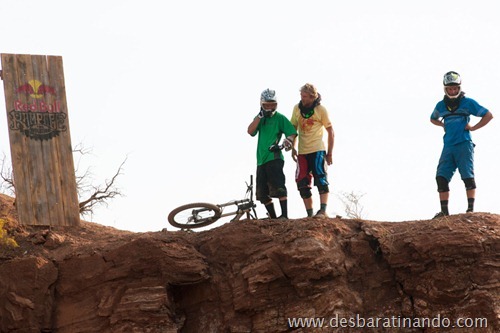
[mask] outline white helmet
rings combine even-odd
[[[461,79],[460,75],[456,72],[452,71],[449,71],[444,75],[443,80],[444,89],[446,96],[447,96],[452,99],[456,98],[460,95],[461,91],[461,86],[460,88],[461,83]],[[450,87],[448,86],[457,86],[459,87],[458,91],[456,95],[449,95],[446,89],[446,87]]]
[[[261,93],[261,102],[277,102],[275,90],[267,89]]]
[[[270,109],[266,109],[263,107],[263,103],[272,102],[277,103],[276,93],[275,90],[267,89],[261,93],[260,104],[262,109],[268,117],[272,116],[276,111],[276,105],[274,108]]]

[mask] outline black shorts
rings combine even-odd
[[[273,198],[287,197],[287,191],[285,183],[286,182],[283,170],[284,164],[284,160],[280,159],[275,159],[257,167],[256,188],[256,199],[262,202],[267,202]]]

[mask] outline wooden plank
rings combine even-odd
[[[62,58],[55,56],[42,56],[1,54],[7,112],[9,123],[9,136],[16,193],[16,201],[20,222],[24,224],[37,225],[78,225],[80,221],[73,157],[68,121]]]
[[[26,141],[28,153],[31,157],[31,162],[29,165],[31,177],[29,182],[31,186],[30,190],[35,200],[32,200],[31,205],[36,219],[31,223],[39,225],[51,225],[52,221],[50,216],[50,212],[45,184],[52,181],[48,178],[49,170],[45,171],[45,168],[42,153],[42,148],[43,140],[36,140],[30,139]],[[36,80],[43,83],[41,75],[41,68],[38,68],[38,65],[43,66],[43,64],[37,64],[37,57],[25,56],[21,57],[26,57],[27,67],[27,72],[26,77]],[[39,95],[39,85],[32,83],[35,94],[30,94],[30,98],[33,95]],[[37,97],[35,100],[31,99],[32,103],[36,103],[43,98]],[[38,116],[34,111],[32,115]]]
[[[49,224],[57,223],[58,225],[64,221],[59,204],[61,195],[60,187],[56,186],[60,172],[57,160],[53,158],[53,154],[57,147],[55,144],[58,140],[30,140],[31,150],[36,156],[36,165],[39,169],[35,172],[44,176],[43,187],[38,189],[40,194],[39,198],[44,203],[37,203],[37,209],[42,213],[40,219],[49,221]],[[37,56],[39,57],[32,57],[32,61],[34,72],[33,77],[37,78],[40,82],[42,86],[52,86],[47,69],[45,57]],[[43,95],[43,101],[49,105],[54,101],[54,96],[42,89],[39,93]]]
[[[16,119],[13,114],[16,97],[18,102],[27,104],[29,99],[29,93],[16,92],[16,89],[22,85],[26,80],[25,74],[26,70],[26,59],[12,55],[8,55],[2,54],[2,67],[7,113],[9,125],[9,138],[11,147],[11,156],[13,167],[14,184],[16,188],[30,188],[29,179],[31,179],[30,168],[28,167],[18,167],[19,163],[15,163],[15,161],[22,161],[28,166],[31,164],[31,157],[27,150],[26,138],[16,131],[10,130],[15,125]],[[20,222],[35,221],[35,217],[31,208],[31,203],[33,200],[31,196],[31,189],[24,191],[16,191],[16,209],[17,207]]]
[[[62,57],[49,56],[47,65],[50,78],[54,86],[58,88],[57,94],[59,97],[59,107],[61,111],[66,114],[64,121],[65,130],[60,132],[60,139],[56,141],[56,147],[54,151],[57,153],[57,158],[60,171],[60,180],[63,200],[61,209],[67,225],[76,225],[80,223],[79,210],[79,206],[73,156],[73,148],[72,148],[66,95]]]

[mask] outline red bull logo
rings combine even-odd
[[[60,102],[57,98],[57,93],[55,88],[44,84],[37,80],[31,80],[25,84],[18,87],[15,91],[20,98],[14,101],[14,109],[9,112],[9,126],[11,130],[18,131],[30,138],[41,140],[48,140],[67,130],[66,121],[66,114],[61,111]],[[45,100],[54,100],[52,103]]]
[[[51,103],[48,103],[44,101],[39,101],[47,95],[57,96],[56,91],[53,87],[45,85],[41,82],[37,80],[31,80],[27,83],[19,87],[15,90],[17,94],[24,94],[29,96],[33,100],[29,102],[23,102],[19,99],[14,102],[14,111],[31,112],[60,112],[60,102],[57,100]]]
[[[56,95],[56,92],[54,88],[43,84],[43,83],[37,80],[31,80],[25,84],[21,86],[16,89],[16,93],[22,93],[29,94],[29,96],[35,99],[39,99],[44,97],[45,93],[46,94]]]

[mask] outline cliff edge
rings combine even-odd
[[[338,219],[248,220],[225,224],[218,228],[201,232],[167,231],[133,233],[83,221],[80,227],[41,227],[17,225],[11,197],[0,196],[0,214],[7,236],[17,242],[18,248],[0,245],[0,332],[32,333],[117,332],[339,332],[500,332],[500,215],[484,213],[461,214],[435,220],[407,221],[398,223]]]

